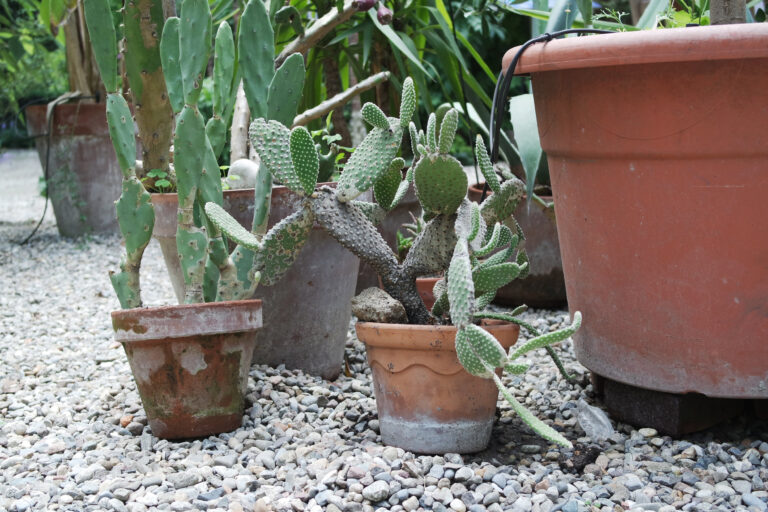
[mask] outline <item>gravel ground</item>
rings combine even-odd
[[[489,450],[473,455],[420,456],[381,444],[370,378],[362,345],[350,334],[346,352],[352,374],[330,382],[285,369],[254,366],[249,381],[248,405],[242,427],[235,432],[188,442],[169,442],[152,437],[122,349],[112,338],[108,312],[119,307],[106,274],[117,265],[121,249],[117,237],[69,241],[59,238],[51,220],[45,222],[39,234],[24,248],[14,244],[29,232],[35,212],[0,218],[0,438],[0,511],[51,510],[213,510],[340,511],[411,510],[496,511],[744,510],[767,511],[768,439],[765,425],[745,416],[711,430],[678,440],[612,421],[615,433],[600,443],[586,437],[577,420],[579,399],[596,405],[586,370],[575,361],[570,340],[560,347],[566,367],[578,379],[574,386],[563,381],[543,353],[531,357],[535,367],[526,376],[506,379],[517,398],[577,444],[575,452],[551,446],[531,433],[502,401]],[[150,244],[143,268],[144,298],[148,305],[173,303],[173,293],[156,243]],[[0,192],[22,204],[41,206],[34,197],[34,172],[13,195],[6,190],[8,173],[0,158]],[[556,329],[568,320],[565,311],[529,311],[523,316],[543,330]]]

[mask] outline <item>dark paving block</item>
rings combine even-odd
[[[746,400],[715,398],[693,393],[687,394],[675,394],[645,389],[618,382],[592,373],[594,389],[603,396],[603,400],[613,419],[639,427],[651,427],[664,434],[677,436],[705,429],[740,414],[744,408]],[[768,406],[764,405],[765,412],[768,412]]]

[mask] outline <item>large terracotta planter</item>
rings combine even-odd
[[[123,344],[153,434],[161,438],[174,439],[199,437],[234,430],[240,427],[244,409],[248,375],[253,351],[256,343],[255,334],[262,324],[261,300],[240,301],[147,308],[113,311],[112,316],[115,339]]]
[[[473,376],[466,372],[458,361],[454,343],[457,328],[450,326],[410,325],[357,322],[356,327],[358,338],[365,343],[373,380],[382,439],[384,443],[418,453],[472,453],[484,449],[489,442],[495,415],[498,390],[493,381]],[[519,327],[511,323],[483,327],[494,334],[506,350],[516,342],[519,332]]]
[[[499,289],[493,303],[515,307],[524,304],[536,308],[555,309],[565,307],[567,303],[565,284],[557,232],[554,217],[546,214],[536,203],[529,206],[525,200],[518,205],[513,214],[525,234],[526,239],[519,246],[526,249],[530,262],[530,270],[526,279],[517,279]],[[482,185],[473,185],[469,187],[468,198],[479,203],[482,196]],[[542,199],[548,202],[552,201],[552,196],[543,196]],[[506,224],[515,232],[516,226],[510,224]]]
[[[59,232],[63,237],[77,237],[88,234],[111,234],[119,232],[114,202],[120,197],[122,177],[108,131],[105,104],[61,104],[55,107],[53,117],[47,189],[53,208]],[[47,141],[46,105],[34,105],[26,109],[28,131],[35,139],[41,165],[45,165]]]
[[[264,326],[258,333],[253,363],[275,366],[285,364],[287,368],[297,369],[332,380],[336,378],[341,371],[351,312],[351,299],[354,294],[358,271],[359,259],[342,247],[318,226],[315,226],[301,253],[292,267],[279,282],[272,286],[258,286],[254,298],[263,299]],[[178,201],[176,194],[152,194],[156,217],[154,236],[160,244],[177,298],[183,300],[184,286],[176,246],[177,209]],[[223,207],[244,227],[251,229],[254,204],[253,189],[225,191]],[[269,227],[298,209],[300,198],[284,187],[273,187]]]
[[[768,119],[768,24],[748,24],[647,31],[565,39],[532,46],[523,56],[515,72],[531,74],[542,146],[548,155],[569,306],[584,313],[584,327],[574,336],[578,358],[592,371],[611,380],[646,389],[676,393],[699,393],[712,397],[768,399],[768,220],[768,147],[765,136]],[[505,57],[505,66],[510,61],[513,49]]]

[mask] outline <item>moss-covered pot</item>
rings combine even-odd
[[[111,312],[115,339],[123,344],[152,431],[155,436],[168,439],[193,438],[234,430],[241,425],[250,364],[256,341],[255,336],[262,323],[261,300],[210,303],[121,310]]]

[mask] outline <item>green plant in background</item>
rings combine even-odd
[[[535,337],[507,355],[494,337],[476,325],[478,319],[498,316],[484,310],[499,288],[527,272],[528,262],[524,251],[516,250],[522,233],[514,233],[500,222],[508,219],[524,194],[523,183],[515,178],[499,184],[481,141],[476,147],[482,171],[495,193],[480,205],[466,199],[468,180],[459,161],[449,154],[460,119],[456,110],[449,109],[438,124],[436,114],[429,115],[426,132],[417,130],[411,119],[417,105],[413,82],[408,78],[404,83],[399,118],[387,117],[378,106],[368,102],[362,108],[362,116],[373,128],[347,162],[336,189],[316,185],[319,156],[306,130],[301,127],[290,130],[275,121],[256,119],[250,127],[251,140],[266,167],[296,193],[304,197],[301,208],[263,236],[254,235],[242,227],[215,202],[206,203],[205,210],[209,219],[231,239],[256,252],[253,271],[277,275],[289,266],[300,246],[296,243],[316,222],[343,246],[372,266],[380,276],[385,292],[402,304],[410,324],[450,323],[458,327],[456,343],[460,361],[470,373],[494,380],[514,409],[528,425],[545,438],[566,446],[571,444],[554,430],[536,418],[506,390],[494,372],[499,367],[520,374],[528,367],[514,361],[527,352],[565,339],[578,329],[582,317],[576,312],[572,325],[562,330]],[[424,227],[414,239],[405,261],[400,262],[376,229],[375,224],[402,199],[412,183],[424,213]],[[435,285],[436,302],[431,312],[424,306],[416,287],[416,277],[446,272],[446,278]],[[403,176],[405,161],[398,155],[405,130],[410,134],[414,159]],[[376,202],[358,201],[359,195],[371,188]],[[530,328],[514,315],[503,315],[508,320]]]
[[[37,12],[38,6],[33,0],[0,0],[0,89],[4,92],[0,97],[0,147],[28,146],[32,144],[24,129],[22,110],[26,105],[55,98],[67,89],[66,72],[64,55],[59,51],[59,44],[38,20]]]

